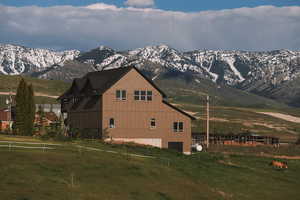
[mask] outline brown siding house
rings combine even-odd
[[[68,116],[68,123],[70,127],[82,129],[98,129],[100,134],[106,133],[112,140],[119,141],[132,142],[164,148],[170,148],[178,150],[184,153],[189,154],[191,150],[191,121],[193,117],[170,104],[166,100],[166,95],[150,80],[142,74],[134,67],[121,68],[89,73],[80,79],[75,79],[72,84],[71,88],[67,91],[59,98],[62,106],[62,112],[66,112]]]

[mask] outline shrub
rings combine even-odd
[[[56,134],[56,136],[54,138],[55,141],[59,141],[64,142],[73,140],[69,137],[59,133],[60,134]]]

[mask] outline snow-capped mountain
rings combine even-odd
[[[0,73],[5,74],[20,74],[25,73],[30,74],[36,77],[48,79],[60,79],[71,80],[82,75],[87,72],[95,70],[103,70],[112,68],[123,67],[134,65],[141,69],[154,80],[158,78],[163,78],[167,74],[171,76],[178,73],[185,74],[189,74],[188,78],[198,84],[200,79],[208,79],[214,82],[218,85],[226,85],[255,93],[266,97],[278,98],[272,94],[283,94],[277,91],[283,88],[289,88],[288,83],[293,82],[300,78],[300,51],[279,50],[266,52],[228,51],[198,50],[187,52],[182,52],[164,45],[153,46],[149,46],[132,50],[120,52],[105,46],[101,46],[88,52],[70,51],[57,52],[43,49],[36,49],[10,45],[0,45]]]
[[[214,51],[200,50],[189,52],[180,52],[165,45],[158,46],[150,46],[129,51],[123,52],[118,52],[106,47],[101,47],[79,56],[81,62],[91,63],[99,70],[110,68],[114,68],[133,64],[139,67],[146,67],[144,62],[150,62],[158,65],[154,73],[155,76],[159,75],[160,68],[167,70],[177,70],[181,72],[192,72],[197,74],[204,78],[208,78],[215,82],[233,86],[243,85],[244,87],[257,81],[272,85],[279,85],[287,81],[300,77],[300,52],[295,51],[283,50],[263,52],[229,51]],[[81,59],[87,55],[91,56],[86,59]]]
[[[29,48],[21,46],[11,45],[10,44],[2,45],[0,43],[0,73],[5,74],[12,75],[16,75],[24,73],[30,73],[44,70],[53,65],[63,65],[64,62],[68,60],[74,60],[78,56],[80,52],[76,50],[65,51],[61,52],[57,52],[45,49],[39,49]]]

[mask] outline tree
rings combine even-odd
[[[27,85],[26,81],[22,78],[21,79],[17,88],[16,101],[16,120],[15,124],[16,128],[16,133],[20,135],[32,135],[33,133],[33,128],[35,116],[35,109],[34,94],[32,85]]]
[[[25,128],[26,110],[26,99],[27,85],[24,79],[22,77],[21,79],[18,86],[16,96],[16,120],[15,122],[16,134],[23,135],[25,135],[24,128]]]
[[[25,124],[26,124],[25,131],[26,131],[25,135],[33,135],[33,131],[35,118],[35,113],[36,109],[35,105],[34,96],[33,86],[31,84],[27,87],[26,102],[26,110],[27,116]]]
[[[43,108],[42,105],[39,105],[38,111],[39,121],[38,120],[39,128],[39,134],[42,135],[46,134],[46,130],[44,125],[45,119],[45,113]]]

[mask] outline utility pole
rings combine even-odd
[[[207,139],[206,144],[208,150],[209,147],[209,96],[207,96],[207,130],[206,141]]]

